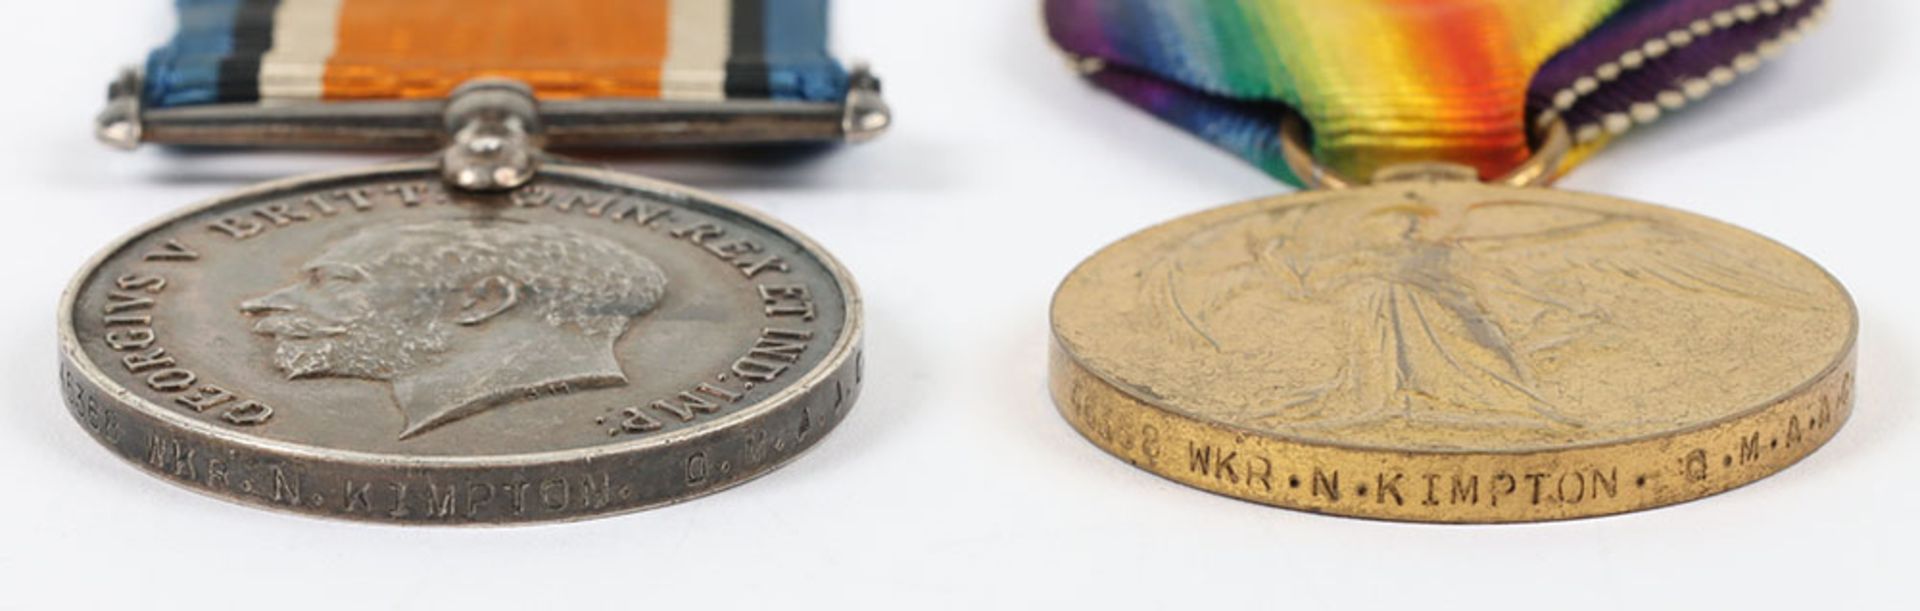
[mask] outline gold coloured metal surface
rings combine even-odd
[[[1492,181],[1498,184],[1522,187],[1551,185],[1557,179],[1564,163],[1572,151],[1572,136],[1565,122],[1556,116],[1550,116],[1540,124],[1536,150],[1524,163]],[[1313,157],[1311,136],[1304,119],[1296,114],[1288,113],[1281,118],[1279,146],[1282,158],[1294,175],[1312,189],[1346,189],[1364,184],[1320,163]],[[1477,176],[1477,172],[1468,166],[1440,163],[1404,163],[1382,168],[1372,182],[1383,182],[1383,178],[1404,179],[1392,175],[1412,171],[1433,171],[1442,166],[1450,166],[1448,173],[1464,172],[1467,177]]]
[[[1053,305],[1052,393],[1066,419],[1096,444],[1136,466],[1190,486],[1271,505],[1349,516],[1428,522],[1520,522],[1614,514],[1683,502],[1749,483],[1791,465],[1828,441],[1851,411],[1857,316],[1840,283],[1804,256],[1750,232],[1688,213],[1594,195],[1463,183],[1403,183],[1260,200],[1188,216],[1126,238],[1085,261],[1060,287]]]

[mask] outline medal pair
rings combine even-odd
[[[545,150],[678,144],[751,145],[868,140],[890,123],[875,77],[826,54],[826,4],[818,0],[482,2],[371,0],[181,0],[179,35],[115,84],[99,133],[112,144],[439,148],[421,161],[268,184],[175,213],[122,239],[79,273],[61,305],[62,383],[72,414],[104,445],[153,473],[226,498],[287,510],[370,521],[441,524],[552,521],[644,508],[724,489],[784,463],[845,418],[862,381],[860,299],[845,271],[817,245],[773,219],[695,190],[593,168]],[[1066,277],[1053,301],[1052,395],[1065,418],[1099,447],[1173,481],[1258,502],[1341,515],[1432,522],[1514,522],[1604,515],[1686,501],[1748,483],[1794,463],[1832,436],[1851,408],[1857,316],[1842,286],[1805,257],[1747,231],[1676,210],[1542,187],[1617,136],[1695,103],[1790,43],[1826,9],[1818,0],[1336,2],[1327,0],[1048,0],[1045,25],[1088,80],[1311,191],[1205,211],[1140,232],[1099,252]]]

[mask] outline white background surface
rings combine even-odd
[[[1800,249],[1832,270],[1853,290],[1863,318],[1857,416],[1828,448],[1773,479],[1702,502],[1620,517],[1533,526],[1435,527],[1316,517],[1199,493],[1133,469],[1093,448],[1058,419],[1043,389],[1047,301],[1058,278],[1094,249],[1153,222],[1282,189],[1257,171],[1076,81],[1044,41],[1033,1],[839,1],[836,40],[846,55],[875,59],[898,111],[898,129],[880,142],[799,163],[621,160],[620,168],[701,187],[765,208],[827,244],[859,277],[868,299],[870,364],[865,394],[845,425],[797,463],[742,487],[680,506],[576,524],[485,530],[407,529],[342,523],[264,512],[186,492],[121,463],[85,436],[61,408],[55,382],[55,299],[70,275],[95,250],[147,218],[263,179],[382,162],[380,155],[183,156],[152,149],[124,155],[96,145],[87,132],[109,76],[172,31],[165,1],[6,2],[0,123],[0,287],[0,608],[486,608],[1081,607],[1097,601],[1127,608],[1682,608],[1911,608],[1920,544],[1920,424],[1915,415],[1920,333],[1915,265],[1915,113],[1920,111],[1920,3],[1892,0],[1840,1],[1833,21],[1780,61],[1711,102],[1634,136],[1575,173],[1563,186],[1676,205],[1750,228]]]

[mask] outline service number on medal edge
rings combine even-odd
[[[62,388],[71,413],[97,440],[138,466],[189,488],[261,506],[339,518],[402,523],[461,524],[564,520],[649,507],[720,490],[766,472],[811,446],[844,417],[860,385],[859,299],[842,268],[807,239],[773,221],[688,189],[556,162],[531,185],[497,196],[447,191],[432,164],[410,164],[272,184],[193,208],[142,229],[96,258],[70,286],[61,307]]]
[[[1594,195],[1467,184],[1404,184],[1261,200],[1201,213],[1143,231],[1101,251],[1069,275],[1055,296],[1052,392],[1064,416],[1093,442],[1137,466],[1186,484],[1258,502],[1333,514],[1413,521],[1499,522],[1559,519],[1624,512],[1690,500],[1760,479],[1810,454],[1834,434],[1851,410],[1857,317],[1840,283],[1802,255],[1749,232],[1696,215]]]

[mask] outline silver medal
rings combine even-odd
[[[137,466],[194,489],[258,505],[325,516],[400,523],[492,523],[571,519],[668,503],[726,488],[774,468],[815,443],[844,417],[860,386],[859,299],[844,270],[805,237],[756,213],[685,188],[548,160],[531,182],[510,191],[472,192],[448,186],[442,164],[425,162],[268,185],[189,209],[138,231],[99,256],[76,277],[61,305],[62,381],[72,414],[101,442]]]

